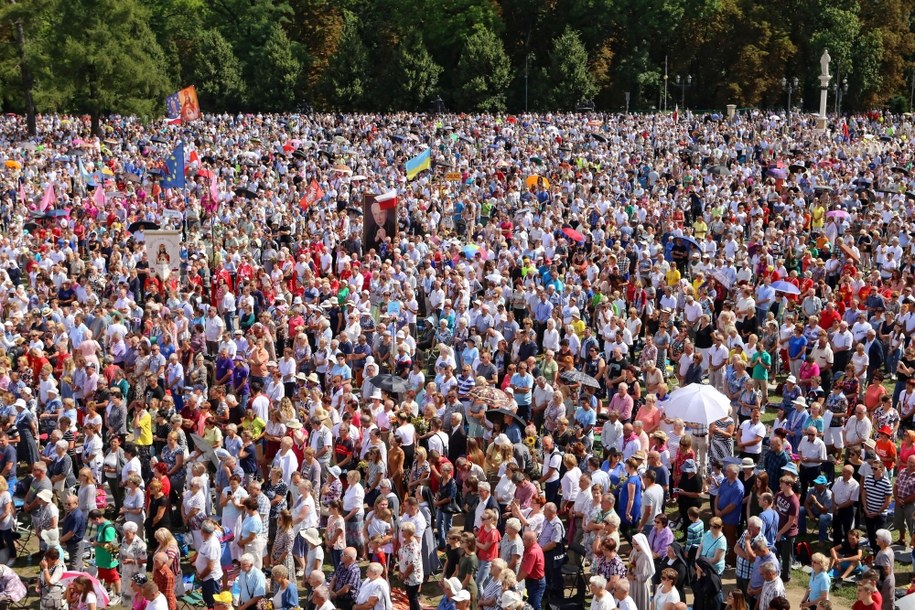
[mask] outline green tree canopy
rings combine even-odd
[[[496,34],[482,26],[477,26],[471,35],[467,38],[456,69],[455,86],[455,100],[462,109],[490,112],[499,112],[506,110],[506,95],[512,79],[512,70],[509,58],[505,52],[503,44]]]
[[[589,68],[588,53],[576,31],[568,28],[560,36],[555,39],[549,57],[549,64],[543,73],[548,88],[545,107],[572,111],[580,101],[593,99],[599,91],[595,79]]]

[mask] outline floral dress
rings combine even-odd
[[[421,548],[419,541],[415,535],[414,535],[410,542],[402,544],[398,551],[398,569],[403,572],[412,564],[413,570],[403,583],[408,586],[416,586],[421,584],[424,579]]]
[[[293,545],[295,537],[295,528],[288,528],[286,529],[277,531],[271,553],[271,561],[272,565],[284,565],[291,574],[295,574],[295,565],[293,553]]]
[[[594,543],[599,532],[595,531],[589,531],[585,529],[588,525],[595,524],[602,524],[609,511],[613,513],[613,508],[606,512],[598,505],[588,514],[584,515],[583,524],[584,533],[582,543],[586,551],[586,556],[589,561],[593,560],[593,551]]]
[[[135,574],[146,572],[147,552],[147,545],[137,534],[130,544],[121,543],[118,559],[120,566],[120,574],[122,582],[126,583],[130,583]],[[122,589],[128,603],[133,601],[133,593],[131,587],[127,586]],[[132,563],[127,563],[128,559]]]
[[[608,557],[604,554],[596,557],[592,566],[592,574],[602,576],[608,580],[613,576],[617,576],[620,578],[625,578],[627,574],[627,570],[625,565],[618,555],[614,554],[613,557]]]

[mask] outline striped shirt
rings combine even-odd
[[[887,477],[883,476],[879,479],[874,479],[873,475],[868,475],[864,480],[862,487],[866,495],[866,505],[865,507],[868,512],[879,513],[883,512],[886,499],[892,494],[892,487]]]

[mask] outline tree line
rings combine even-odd
[[[602,111],[671,109],[682,101],[690,108],[722,108],[726,105],[779,107],[786,104],[784,81],[799,80],[792,101],[814,109],[818,99],[819,55],[828,47],[835,81],[846,86],[844,109],[907,108],[915,76],[915,9],[909,0],[769,0],[377,0],[0,0],[0,87],[4,112],[132,113],[154,117],[164,113],[163,96],[194,83],[205,112],[324,110],[367,111],[428,110],[434,101],[453,111],[573,110],[583,103]]]

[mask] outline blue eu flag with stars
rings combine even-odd
[[[184,146],[181,142],[166,159],[165,164],[167,170],[167,174],[163,176],[162,185],[163,188],[184,188],[185,184],[185,167]]]
[[[180,101],[178,93],[176,93],[166,97],[166,116],[170,119],[174,119],[180,117]]]

